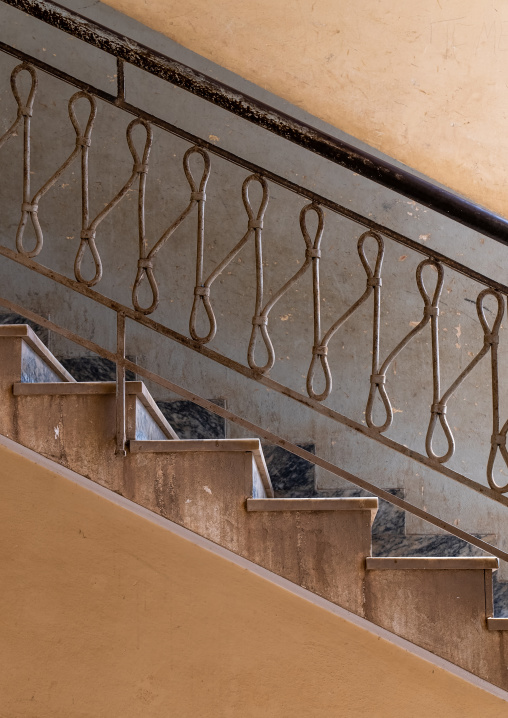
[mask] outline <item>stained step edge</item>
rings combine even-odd
[[[494,570],[498,568],[499,560],[495,557],[490,557],[485,557],[373,557],[366,557],[366,566],[367,570],[454,570],[477,569],[486,570],[490,569]]]
[[[504,631],[508,630],[508,618],[504,618],[500,617],[499,618],[493,617],[487,617],[487,626],[490,631]]]
[[[339,498],[333,497],[330,498],[247,498],[246,503],[247,511],[252,512],[297,511],[355,511],[366,510],[371,511],[373,520],[378,509],[378,499],[373,497],[347,497]]]

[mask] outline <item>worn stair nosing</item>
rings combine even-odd
[[[28,325],[22,324],[13,324],[11,325],[0,325],[0,338],[21,338],[57,375],[61,377],[63,382],[76,383],[74,378],[63,366],[56,358]]]
[[[339,498],[333,497],[331,498],[247,498],[246,503],[247,512],[256,512],[293,511],[358,511],[367,510],[371,512],[373,520],[378,508],[378,499],[373,497],[347,497]]]
[[[116,382],[112,381],[106,382],[74,382],[70,384],[55,382],[24,383],[20,382],[14,383],[12,388],[14,396],[81,395],[111,395],[116,393]],[[164,433],[168,436],[168,440],[178,440],[177,434],[167,421],[143,382],[139,381],[127,381],[125,385],[126,395],[135,395],[141,402]]]
[[[487,624],[489,631],[504,631],[508,630],[508,618],[498,617],[500,618],[492,617],[487,617]]]
[[[366,557],[366,570],[469,570],[476,569],[487,570],[489,569],[494,570],[498,568],[499,560],[495,557],[419,557]]]
[[[273,489],[264,456],[260,440],[256,439],[191,439],[185,440],[179,439],[168,442],[155,440],[130,441],[129,446],[131,453],[154,453],[193,452],[252,452],[266,492],[269,497],[273,497]]]

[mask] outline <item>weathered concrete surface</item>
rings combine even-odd
[[[408,500],[473,533],[497,534],[500,547],[507,549],[506,510],[453,482],[202,357],[128,322],[128,351],[143,364],[202,395],[227,397],[229,409],[293,441],[315,443],[317,454],[385,488],[405,488]],[[504,248],[409,202],[249,126],[170,87],[127,68],[128,99],[193,132],[393,228],[503,282],[506,277]],[[0,267],[3,294],[110,348],[115,346],[114,320],[101,308],[2,260]],[[426,329],[390,368],[387,384],[396,414],[389,437],[423,452],[431,399],[430,331]],[[335,387],[326,404],[360,422],[364,421],[371,365],[372,300],[333,339],[329,354]],[[457,453],[450,466],[485,484],[485,466],[490,446],[490,368],[486,357],[450,402],[448,414],[457,442]],[[0,9],[5,40],[107,89],[114,87],[116,70],[112,61],[3,5]],[[365,277],[355,247],[363,228],[327,213],[321,266],[323,328],[328,328],[365,289]],[[310,273],[275,308],[268,323],[277,353],[272,377],[303,393],[313,344]],[[443,388],[449,386],[481,347],[482,337],[474,305],[480,287],[447,269],[440,315]],[[245,364],[254,304],[253,251],[250,245],[215,283],[212,296],[219,324],[218,334],[211,347]],[[414,278],[419,256],[387,240],[383,274],[381,356],[382,360],[422,317],[422,303]],[[155,272],[161,283],[161,305],[153,318],[187,335],[195,272],[195,216],[191,217],[157,256]],[[206,213],[205,274],[218,264],[245,231],[246,217],[239,191],[247,173],[213,158]],[[33,121],[33,188],[40,187],[74,146],[75,137],[65,112],[71,88],[41,76]],[[267,299],[301,266],[305,252],[297,217],[304,202],[273,186],[264,229],[265,286]],[[180,162],[188,144],[156,132],[148,179],[147,214],[150,246],[186,205],[189,193]],[[104,263],[104,277],[97,289],[129,305],[137,263],[136,195],[133,191],[99,229],[98,244]],[[124,135],[130,117],[101,103],[90,154],[91,204],[97,213],[125,182],[132,166]],[[40,215],[47,241],[39,261],[71,276],[79,236],[80,198],[77,166],[41,202]],[[307,120],[306,114],[100,4],[83,10],[77,1],[68,4],[98,20]],[[12,249],[20,212],[21,142],[18,136],[1,149],[6,169],[0,182],[2,209],[1,240]],[[8,75],[17,62],[1,56],[0,91],[5,112],[1,121],[6,129],[14,110]],[[506,330],[502,328],[500,350],[501,395],[506,392]],[[433,533],[435,529],[409,516],[407,527],[409,533]],[[55,352],[63,356],[82,352],[53,336]],[[319,487],[333,489],[345,484],[318,471]],[[229,436],[244,436],[243,431],[229,425]],[[431,290],[435,276],[429,268],[425,280]],[[172,398],[161,388],[153,394],[158,399]],[[500,465],[496,478],[506,480],[506,468]],[[340,132],[316,120],[316,125],[342,136]],[[384,418],[376,406],[377,421]]]
[[[6,435],[25,446],[75,471],[81,466],[81,473],[116,491],[120,491],[122,487],[123,464],[120,457],[115,455],[116,441],[115,398],[111,395],[73,394],[75,395],[43,395],[14,397],[16,405],[15,413],[17,420],[13,432]]]
[[[370,510],[330,511],[284,511],[278,512],[248,513],[244,519],[246,527],[243,554],[253,561],[303,587],[359,615],[364,616],[364,592],[365,558],[371,551],[371,514]]]
[[[492,615],[492,570],[428,569],[396,569],[392,570],[366,570],[365,593],[366,617],[375,623],[443,657],[501,687],[508,689],[508,659],[506,637],[502,631],[496,632],[488,631],[486,615]]]
[[[11,438],[17,435],[17,427],[16,402],[12,392],[12,386],[14,382],[21,380],[21,364],[22,338],[14,338],[7,341],[0,339],[0,385],[2,409],[0,413],[1,433]]]
[[[7,436],[15,435],[17,425],[16,402],[13,396],[12,384],[26,380],[22,372],[31,371],[23,352],[30,351],[36,353],[35,360],[39,363],[35,368],[36,372],[45,369],[57,380],[64,382],[73,381],[71,377],[42,343],[29,327],[20,325],[0,327],[0,398],[2,409],[0,413],[0,432]],[[35,376],[30,376],[30,380],[35,382],[39,379]]]
[[[162,441],[179,438],[165,418],[142,382],[136,381],[128,381],[125,385],[126,439],[134,441],[139,440]],[[42,396],[109,396],[116,395],[116,383],[103,381],[97,382],[54,382],[50,381],[28,382],[13,383],[12,392],[15,396],[35,397]]]

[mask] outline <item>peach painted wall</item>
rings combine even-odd
[[[499,213],[508,215],[508,144],[506,137],[508,109],[508,82],[505,75],[508,56],[508,4],[500,0],[377,0],[259,0],[254,3],[231,0],[185,0],[104,0],[107,4],[313,114]]]

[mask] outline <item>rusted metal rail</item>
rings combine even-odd
[[[508,220],[418,176],[403,168],[390,163],[323,132],[237,90],[143,45],[50,0],[3,0],[1,1],[45,22],[101,50],[189,92],[314,153],[363,176],[504,244],[508,244]],[[118,94],[125,98],[123,87],[123,68],[119,67],[118,80],[123,89]]]
[[[268,181],[286,189],[318,205],[398,243],[412,250],[484,285],[508,295],[508,286],[491,278],[456,260],[428,247],[398,232],[302,186],[192,134],[134,105],[122,100],[122,95],[113,95],[102,90],[21,51],[0,41],[0,51],[17,58],[24,63],[55,77],[107,103],[116,107],[198,147],[205,149],[208,154],[214,155],[243,168],[253,174],[262,176]]]

